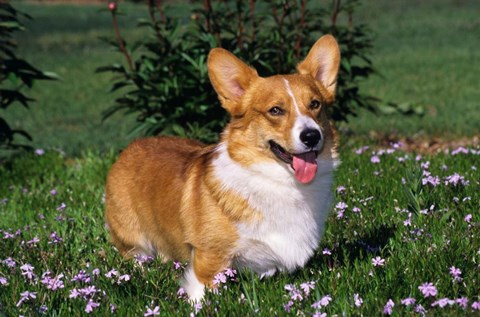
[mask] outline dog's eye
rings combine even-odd
[[[320,105],[320,101],[316,100],[312,100],[310,104],[309,105],[309,109],[310,109],[314,110],[319,108],[321,104]]]
[[[268,113],[269,111],[270,115],[275,116],[280,116],[284,114],[284,110],[279,107],[275,106],[268,110]]]

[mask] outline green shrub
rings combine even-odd
[[[26,109],[34,99],[27,96],[22,92],[25,87],[31,88],[35,80],[46,79],[56,79],[55,75],[51,73],[42,72],[23,59],[16,57],[15,52],[16,44],[12,36],[15,31],[26,30],[20,21],[20,17],[31,19],[29,15],[19,12],[7,1],[0,1],[0,107],[5,110],[12,104],[17,103],[23,105]],[[15,136],[19,135],[29,140],[33,139],[26,131],[19,129],[12,129],[4,118],[0,116],[0,149],[28,148],[28,146],[16,143]]]
[[[139,26],[148,28],[150,36],[143,41],[129,45],[122,39],[116,17],[118,13],[116,3],[109,3],[117,39],[107,41],[123,54],[126,60],[126,66],[120,63],[98,68],[98,72],[110,71],[116,75],[111,91],[123,90],[123,95],[115,100],[115,104],[104,113],[104,119],[119,111],[136,114],[138,124],[133,132],[134,135],[173,134],[195,138],[208,142],[215,141],[227,118],[225,112],[219,105],[217,97],[208,80],[206,58],[211,48],[220,46],[230,51],[256,68],[261,76],[292,72],[297,62],[305,56],[313,43],[323,34],[332,33],[341,45],[342,61],[339,77],[337,101],[332,109],[332,119],[345,122],[349,115],[355,115],[358,108],[365,108],[374,111],[377,98],[361,94],[358,83],[375,73],[368,55],[371,45],[371,38],[365,25],[353,25],[353,13],[358,0],[333,1],[332,6],[321,6],[311,1],[302,0],[246,1],[204,1],[202,5],[192,6],[188,20],[173,17],[168,13],[177,9],[173,6],[165,8],[157,1],[148,1],[149,20],[140,21]]]

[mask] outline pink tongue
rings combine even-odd
[[[315,152],[309,152],[307,153],[299,154],[293,156],[293,168],[295,171],[295,176],[298,181],[305,184],[311,182],[315,176],[317,169],[317,165]]]

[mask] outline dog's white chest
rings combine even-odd
[[[221,151],[219,157],[214,161],[215,171],[215,176],[221,181],[223,186],[233,191],[247,201],[250,206],[261,213],[261,219],[253,222],[239,223],[237,227],[240,238],[235,256],[235,264],[240,267],[247,267],[262,275],[271,275],[277,270],[284,270],[291,271],[304,265],[313,254],[323,233],[324,223],[328,213],[332,196],[331,191],[333,162],[319,164],[319,169],[315,180],[307,185],[300,184],[295,181],[287,166],[284,167],[278,164],[260,164],[251,166],[247,169],[234,162],[225,151]]]

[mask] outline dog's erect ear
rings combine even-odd
[[[324,87],[334,96],[336,87],[338,70],[339,70],[340,60],[340,49],[334,37],[330,35],[324,35],[313,45],[304,61],[303,61],[297,65],[297,69],[300,74],[310,74],[317,80],[321,82]]]
[[[258,75],[255,69],[251,68],[231,53],[221,48],[215,48],[210,51],[208,58],[208,71],[211,83],[218,95],[223,107],[233,116],[241,116],[244,112],[240,107],[240,102],[241,98],[251,83]]]

